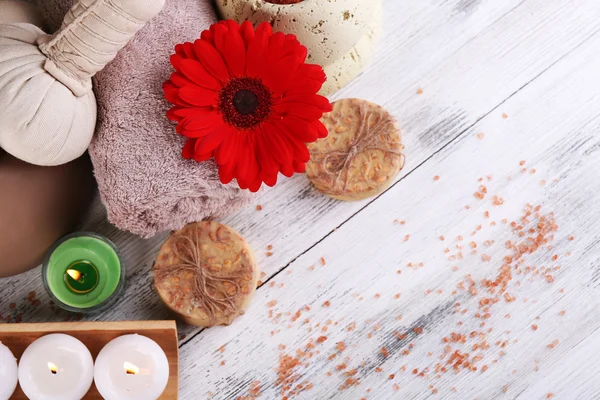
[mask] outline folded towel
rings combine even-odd
[[[100,191],[110,222],[120,228],[148,238],[160,231],[179,228],[189,222],[223,215],[247,204],[253,195],[237,188],[236,184],[224,185],[220,183],[216,166],[212,161],[201,163],[183,159],[181,155],[184,139],[176,134],[174,127],[165,116],[170,106],[164,99],[162,85],[172,72],[169,60],[176,44],[197,39],[202,31],[217,20],[211,0],[167,0],[163,10],[158,16],[146,24],[116,58],[94,77],[94,89],[98,103],[98,123],[95,136],[89,149]],[[65,15],[76,0],[38,0],[38,4],[52,31],[58,30]],[[117,3],[125,0],[110,0]]]

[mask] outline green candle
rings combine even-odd
[[[118,252],[114,244],[102,236],[90,233],[75,233],[60,240],[55,244],[47,255],[43,270],[43,278],[47,291],[58,305],[70,311],[83,312],[92,312],[104,308],[116,299],[124,282],[124,269]]]

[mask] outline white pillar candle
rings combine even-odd
[[[0,341],[0,400],[8,400],[14,392],[16,388],[18,380],[18,372],[17,361],[12,352],[4,345]]]
[[[126,335],[117,338],[107,344],[101,351],[96,360],[94,374],[95,384],[99,392],[105,400],[155,400],[159,398],[166,388],[169,377],[169,362],[164,352],[156,342],[149,338],[139,335]]]
[[[79,340],[71,336],[63,334],[51,334],[35,340],[24,352],[19,363],[18,377],[21,388],[27,397],[31,400],[81,400],[89,390],[93,381],[93,359],[87,347]]]

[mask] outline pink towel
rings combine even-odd
[[[164,99],[162,85],[173,71],[169,59],[176,44],[197,39],[202,31],[217,20],[211,0],[167,0],[164,10],[146,25],[106,68],[97,74],[94,80],[94,88],[98,101],[98,123],[95,137],[89,149],[103,202],[106,206],[110,222],[122,229],[147,237],[164,230],[177,229],[190,222],[223,215],[246,205],[253,198],[249,192],[238,189],[236,183],[224,186],[220,183],[216,166],[212,161],[201,163],[182,159],[181,152],[184,140],[175,133],[174,127],[165,116],[170,106]],[[56,31],[60,26],[64,16],[73,4],[75,0],[37,0],[51,30]]]

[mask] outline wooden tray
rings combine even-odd
[[[34,340],[51,333],[63,333],[68,334],[82,341],[89,349],[94,359],[105,345],[114,338],[127,334],[137,333],[149,337],[158,343],[165,352],[169,361],[170,375],[167,387],[159,400],[178,400],[178,341],[176,323],[172,321],[134,321],[130,322],[95,322],[16,324],[0,324],[0,341],[8,347],[19,360],[25,350]],[[103,400],[94,385],[92,387],[84,399],[97,400]],[[19,386],[10,400],[28,400]]]

